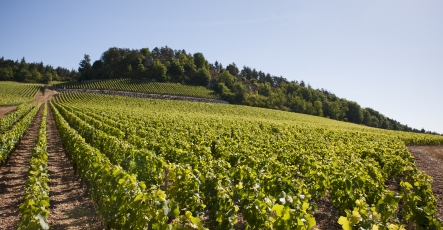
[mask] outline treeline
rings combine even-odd
[[[43,62],[37,63],[30,63],[26,62],[25,58],[23,57],[20,62],[17,60],[4,59],[4,56],[0,60],[0,80],[7,81],[27,82],[28,83],[32,82],[35,83],[47,83],[54,80],[58,81],[61,80],[73,80],[78,78],[78,72],[75,70],[69,70],[65,68],[61,67],[54,68],[50,65],[44,65]]]
[[[50,72],[53,80],[61,79],[84,81],[95,79],[110,79],[121,78],[144,79],[148,81],[169,82],[205,86],[214,90],[221,95],[222,99],[234,104],[238,104],[289,111],[326,117],[337,120],[350,122],[378,128],[416,132],[438,134],[423,129],[419,130],[404,125],[397,121],[386,117],[377,111],[370,108],[363,108],[355,102],[340,98],[325,89],[314,89],[303,81],[289,81],[281,76],[276,76],[245,66],[240,69],[234,62],[225,67],[217,61],[212,64],[208,62],[202,53],[189,54],[184,50],[174,50],[167,46],[159,48],[130,49],[113,47],[105,51],[98,60],[92,62],[89,55],[85,54],[79,65],[78,72],[74,70],[70,71],[60,67],[54,70],[51,66],[42,68],[43,63],[35,63],[27,64],[23,57],[22,62],[1,59],[0,68],[0,80],[32,81],[32,79],[40,79],[44,82],[51,78],[43,76]],[[6,67],[10,77],[6,78],[2,72]],[[47,67],[52,71],[45,71]],[[11,74],[9,69],[13,69]]]
[[[395,120],[389,118],[370,108],[363,108],[355,102],[340,98],[324,89],[314,89],[303,81],[289,81],[281,76],[276,76],[245,66],[240,70],[235,63],[229,64],[225,67],[217,61],[213,64],[209,63],[202,53],[189,54],[184,50],[174,50],[166,46],[159,48],[155,47],[152,51],[148,48],[136,49],[126,49],[113,47],[104,52],[99,60],[94,61],[91,65],[90,55],[85,55],[79,66],[79,80],[125,78],[144,79],[154,81],[190,84],[206,86],[213,89],[220,94],[223,99],[231,103],[289,111],[326,117],[337,120],[350,122],[378,128],[427,133],[432,133],[422,129],[414,129]]]
[[[128,78],[143,79],[148,79],[161,82],[178,82],[186,84],[190,84],[207,86],[211,80],[210,67],[209,63],[205,58],[202,53],[187,54],[185,50],[173,50],[167,47],[155,48],[151,51],[147,48],[138,50],[117,48],[115,47],[109,49],[102,54],[100,59],[95,61],[91,64],[90,56],[86,54],[80,64],[79,70],[80,76],[79,80],[102,79]]]

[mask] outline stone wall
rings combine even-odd
[[[54,86],[53,90],[55,90],[59,92],[79,92],[90,93],[101,94],[114,95],[130,97],[141,98],[152,98],[156,99],[177,100],[181,100],[195,102],[217,103],[226,104],[230,104],[227,102],[222,100],[203,98],[191,97],[171,95],[153,94],[143,93],[124,91],[103,90],[83,89],[67,89],[55,88]]]

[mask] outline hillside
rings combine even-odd
[[[310,115],[238,105],[145,99],[79,92],[57,93],[47,89],[39,92],[34,102],[47,102],[44,107],[37,103],[23,103],[15,110],[1,119],[0,168],[0,182],[5,188],[0,190],[1,210],[0,221],[3,227],[15,229],[18,225],[46,229],[49,223],[51,228],[142,229],[150,226],[154,229],[280,229],[349,229],[353,228],[376,229],[440,229],[443,201],[441,196],[443,179],[440,175],[443,136],[377,129]],[[436,147],[409,147],[409,154],[407,145],[441,145]],[[28,85],[15,83],[17,89]]]
[[[19,62],[10,60],[0,59],[0,79],[14,79],[20,81],[30,81],[45,82],[60,79],[83,82],[87,84],[77,84],[69,83],[69,87],[100,88],[90,83],[91,80],[122,79],[130,79],[128,85],[111,86],[112,90],[139,92],[146,92],[145,88],[140,89],[139,82],[159,82],[198,86],[208,88],[198,93],[192,93],[194,97],[200,97],[211,98],[218,97],[232,104],[237,104],[288,111],[326,117],[336,120],[345,121],[377,128],[415,132],[437,134],[423,129],[418,130],[386,116],[371,108],[363,108],[356,102],[339,97],[325,89],[314,89],[303,81],[289,81],[281,76],[276,76],[245,66],[239,68],[233,63],[224,67],[220,62],[209,63],[202,53],[189,54],[184,50],[174,50],[166,46],[159,48],[128,49],[113,47],[103,52],[99,60],[92,61],[87,54],[79,64],[78,72],[74,70],[70,71],[60,67],[55,70],[50,66],[45,66],[41,63],[27,63],[24,58]],[[163,94],[180,95],[188,93],[178,93],[179,90],[168,87],[166,91],[159,90],[160,86],[155,86],[157,92],[148,92]]]
[[[86,162],[95,162],[103,158],[109,159],[109,170],[116,166],[136,177],[122,181],[122,187],[116,185],[114,192],[102,191],[103,179],[97,181],[94,192],[107,193],[105,197],[123,193],[128,185],[136,192],[123,196],[121,209],[132,208],[135,197],[158,204],[149,207],[150,218],[166,225],[192,226],[196,228],[223,229],[243,229],[246,225],[253,229],[293,229],[298,226],[302,229],[311,229],[321,218],[316,214],[317,206],[327,201],[340,213],[331,223],[340,223],[343,227],[350,226],[367,228],[435,226],[439,228],[441,224],[436,218],[437,212],[436,199],[432,193],[429,177],[417,169],[413,158],[404,145],[419,144],[443,144],[441,136],[376,129],[314,116],[245,106],[129,98],[116,96],[69,92],[58,95],[53,104],[56,119],[62,130],[63,142],[72,154],[78,154],[78,164],[86,168],[85,179],[103,169]],[[112,201],[99,198],[95,201],[103,205],[99,210],[104,213],[112,212],[106,208]],[[118,212],[118,224],[131,224]],[[163,201],[168,204],[167,214],[159,212],[164,206]],[[139,188],[150,192],[139,194]],[[359,221],[353,222],[354,216],[360,216]],[[133,218],[139,218],[135,212]],[[116,178],[127,178],[122,175]]]
[[[124,92],[145,93],[150,94],[173,95],[179,96],[190,97],[213,99],[219,99],[219,95],[214,91],[202,86],[196,86],[184,85],[179,83],[175,84],[171,83],[161,83],[148,81],[144,80],[130,79],[114,79],[110,80],[102,80],[82,82],[70,82],[64,83],[60,82],[53,85],[57,89],[90,89],[120,91]]]

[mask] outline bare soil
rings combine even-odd
[[[51,99],[54,95],[58,94],[58,92],[53,90],[47,89],[45,89],[39,92],[38,92],[35,100],[34,103],[42,103]],[[0,107],[0,118],[1,118],[16,110],[17,106],[4,106]]]
[[[58,92],[50,89],[46,89],[39,91],[34,102],[35,103],[42,103],[51,99],[54,95],[58,94]]]
[[[423,171],[427,174],[430,175],[433,179],[432,183],[431,183],[434,196],[437,200],[437,217],[443,221],[443,146],[410,146],[408,148],[410,152],[415,158],[417,168]]]
[[[16,149],[11,154],[6,163],[1,166],[0,171],[0,223],[1,229],[16,229],[19,218],[19,206],[22,202],[26,180],[28,175],[29,161],[31,157],[32,150],[35,146],[35,142],[42,117],[42,106],[38,113],[35,117],[23,138],[20,141]]]
[[[0,108],[0,118],[1,118],[12,112],[16,110],[17,106],[3,106],[1,107]]]
[[[314,213],[314,216],[317,222],[315,227],[313,228],[316,230],[341,230],[342,228],[340,224],[338,224],[338,220],[340,216],[339,212],[333,205],[331,201],[329,196],[328,196],[321,198],[317,203],[317,209]]]
[[[100,229],[101,224],[97,216],[92,202],[88,196],[87,187],[81,185],[81,179],[75,173],[72,165],[63,148],[59,133],[51,111],[48,111],[47,135],[48,161],[48,168],[50,179],[49,188],[50,186],[50,214],[48,221],[52,229]]]

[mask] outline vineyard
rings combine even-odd
[[[42,84],[25,84],[13,82],[0,82],[0,106],[14,105],[18,105],[24,103],[32,102],[35,98],[36,95],[41,89],[44,85]]]
[[[54,86],[58,88],[65,89],[95,89],[104,90],[123,91],[156,94],[172,95],[181,96],[203,98],[216,99],[220,97],[214,91],[201,86],[194,86],[178,84],[168,83],[150,82],[145,80],[127,79],[113,79],[111,80],[105,80],[85,82],[84,83],[78,82],[72,82],[55,84]]]
[[[81,176],[89,181],[91,197],[97,205],[97,211],[110,229],[141,229],[147,227],[154,229],[235,229],[245,225],[250,229],[311,229],[317,224],[313,214],[320,198],[329,197],[342,216],[337,221],[345,229],[361,228],[366,229],[441,229],[441,223],[436,216],[436,200],[432,193],[430,184],[431,178],[416,168],[412,157],[406,148],[405,144],[443,144],[443,138],[438,136],[385,131],[304,115],[239,106],[170,101],[145,100],[103,95],[64,93],[57,97],[51,106],[66,149],[71,154]],[[388,180],[398,185],[392,190],[388,189]]]
[[[72,161],[75,171],[87,185],[88,192],[103,228],[118,229],[318,229],[319,218],[316,213],[322,201],[328,200],[340,214],[330,222],[344,229],[441,229],[442,222],[437,217],[437,201],[431,189],[432,178],[418,169],[406,145],[443,145],[443,136],[383,130],[308,115],[235,105],[132,98],[111,95],[65,92],[43,105],[22,103],[12,112],[0,119],[0,170],[7,168],[19,144],[34,122],[35,138],[29,152],[29,160],[18,160],[25,166],[23,193],[19,201],[16,222],[9,225],[19,229],[62,229],[64,225],[55,225],[53,214],[61,217],[57,208],[52,199],[69,190],[52,187],[50,183],[60,173],[53,169],[54,159],[62,153],[53,154],[54,145],[63,146],[67,157],[63,162]],[[0,189],[0,203],[11,206],[1,194],[7,187]],[[77,190],[81,189],[73,181],[67,185]],[[80,227],[96,229],[98,223]],[[54,118],[59,132],[54,133]],[[55,135],[62,139],[58,143],[53,140]],[[1,214],[0,225],[6,225]],[[80,197],[72,195],[78,204]],[[48,132],[47,121],[53,129]],[[65,171],[69,166],[59,166]],[[0,176],[3,184],[6,176]]]

